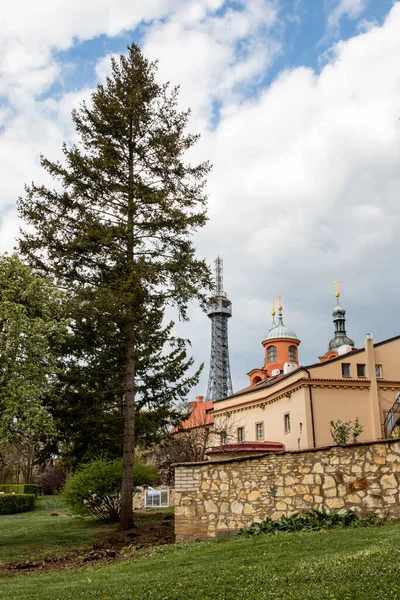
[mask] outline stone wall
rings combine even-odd
[[[241,528],[263,520],[267,516],[275,518],[311,508],[351,509],[358,512],[375,510],[378,514],[400,519],[400,439],[377,442],[327,447],[314,450],[274,453],[259,456],[177,465],[175,473],[175,524],[177,541],[230,536]]]

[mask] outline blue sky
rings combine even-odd
[[[181,85],[181,106],[192,108],[191,129],[202,134],[193,156],[197,160],[210,159],[214,167],[209,179],[209,223],[196,237],[199,253],[211,263],[218,253],[225,259],[225,287],[233,303],[233,317],[230,322],[230,345],[234,389],[246,386],[246,372],[262,364],[263,354],[260,342],[270,326],[270,302],[279,293],[283,294],[284,318],[301,339],[300,356],[302,363],[310,363],[325,352],[333,330],[331,314],[334,304],[334,279],[342,281],[342,303],[348,311],[348,334],[362,347],[366,332],[372,330],[377,341],[400,333],[398,310],[400,300],[399,281],[400,169],[400,2],[389,0],[249,0],[234,3],[221,0],[113,0],[52,0],[24,0],[19,3],[3,3],[0,9],[0,156],[3,174],[0,183],[0,251],[11,250],[19,231],[16,202],[25,182],[47,180],[39,165],[39,154],[58,159],[63,141],[75,141],[69,113],[108,72],[110,55],[122,52],[131,41],[139,42],[150,59],[159,59],[159,79]],[[196,362],[205,362],[204,376],[194,394],[206,392],[210,337],[209,320],[193,305],[190,324],[178,324],[179,333],[191,338]]]

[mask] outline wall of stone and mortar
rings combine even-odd
[[[387,441],[327,447],[313,450],[287,452],[251,457],[177,465],[175,473],[175,526],[177,542],[218,537],[228,537],[242,528],[263,520],[267,516],[274,519],[307,509],[324,507],[342,511],[350,509],[360,513],[367,513],[372,510],[392,518],[400,518],[400,439]]]

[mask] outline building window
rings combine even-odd
[[[296,346],[292,345],[290,347],[289,345],[288,355],[289,357],[289,361],[297,361],[297,357]]]
[[[376,373],[376,378],[383,378],[382,370],[382,366],[380,365],[375,365]]]
[[[224,430],[224,432],[221,432],[220,437],[221,445],[226,445],[227,443],[227,434]]]
[[[269,346],[268,349],[268,362],[276,362],[277,360],[277,348],[274,346]]]
[[[348,363],[342,363],[341,368],[342,366],[342,377],[351,377],[350,364]]]
[[[364,364],[357,364],[357,377],[360,378],[365,378],[366,376],[366,365]]]
[[[245,437],[245,434],[244,427],[239,427],[237,430],[237,439],[239,443],[244,441]]]
[[[290,433],[290,413],[286,413],[284,416],[284,429],[285,433]]]
[[[264,438],[264,424],[262,423],[257,423],[256,426],[256,439],[259,440],[263,440]]]

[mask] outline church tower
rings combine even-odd
[[[348,337],[346,333],[346,311],[339,303],[340,294],[339,287],[340,281],[334,281],[335,289],[336,305],[332,312],[334,327],[334,337],[330,340],[327,353],[319,358],[322,363],[338,356],[338,349],[343,346],[347,346],[351,349],[354,349],[355,344],[353,340]]]
[[[297,368],[299,364],[298,359],[298,347],[301,343],[295,332],[284,324],[283,319],[283,309],[280,296],[278,296],[278,321],[276,324],[275,317],[276,315],[274,301],[272,307],[272,324],[264,340],[261,342],[265,351],[264,366],[260,369],[254,369],[248,373],[250,380],[250,385],[254,385],[264,380],[281,374],[285,374]]]

